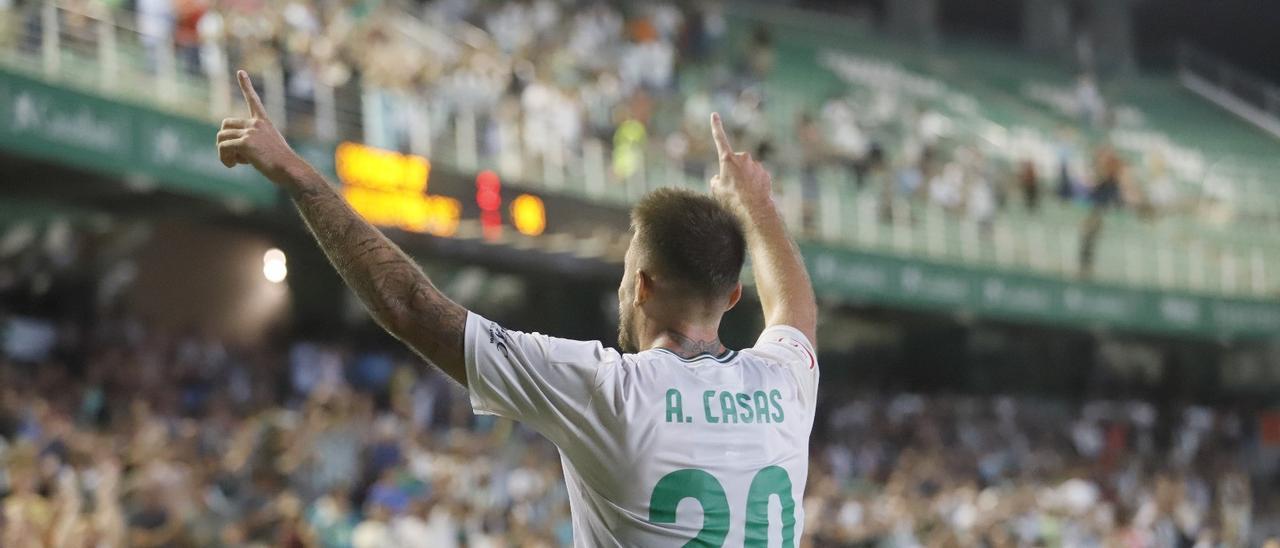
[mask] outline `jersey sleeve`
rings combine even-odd
[[[540,334],[506,330],[498,324],[471,312],[467,320],[465,339],[465,362],[470,402],[475,413],[499,416],[522,422],[555,440],[558,433],[574,427],[585,414],[596,388],[601,368],[614,366],[621,358],[617,352],[603,347],[602,343],[561,339]]]
[[[795,377],[809,405],[816,405],[819,370],[815,349],[805,335],[795,328],[784,325],[775,325],[767,328],[762,332],[752,350],[757,353],[771,358],[785,365]]]

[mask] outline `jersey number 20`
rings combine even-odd
[[[678,504],[685,498],[692,498],[700,503],[703,511],[703,525],[698,535],[684,544],[683,548],[717,548],[722,546],[730,527],[731,513],[726,495],[721,483],[704,469],[680,469],[666,475],[656,484],[651,496],[649,521],[656,524],[675,523]],[[788,474],[782,467],[770,466],[759,470],[750,484],[746,505],[746,523],[744,548],[768,548],[768,503],[771,496],[778,496],[781,506],[783,547],[794,547],[795,516],[791,482]]]

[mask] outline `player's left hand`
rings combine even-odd
[[[241,164],[250,164],[270,180],[280,185],[287,184],[289,168],[300,160],[281,134],[270,121],[265,108],[246,72],[241,70],[236,73],[239,85],[250,112],[250,118],[225,118],[217,135],[217,144],[220,161],[228,168]]]

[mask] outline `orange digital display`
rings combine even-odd
[[[451,236],[456,232],[462,210],[460,202],[454,198],[427,194],[431,163],[424,157],[404,154],[350,142],[339,144],[335,152],[335,167],[339,178],[344,185],[343,195],[356,212],[373,224],[440,236]]]
[[[528,194],[522,194],[511,202],[510,210],[511,218],[516,230],[525,235],[534,236],[542,234],[546,226],[546,215],[543,201],[536,196]]]

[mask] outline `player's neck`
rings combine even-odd
[[[689,358],[704,354],[720,355],[727,349],[718,338],[718,326],[701,326],[685,325],[658,328],[646,348],[664,348],[682,357]]]

